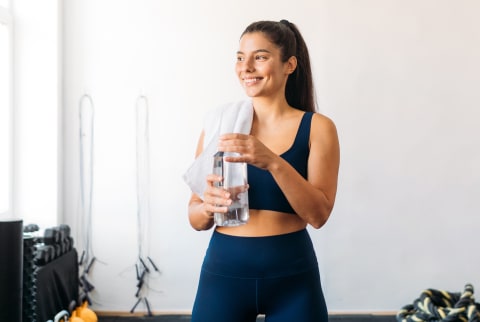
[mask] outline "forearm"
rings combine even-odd
[[[196,230],[208,230],[214,225],[213,214],[206,211],[203,202],[200,198],[196,197],[192,197],[189,203],[188,211],[189,219],[191,226]]]
[[[313,227],[318,229],[324,225],[328,219],[333,208],[334,200],[329,200],[326,193],[319,188],[312,185],[309,181],[304,178],[286,161],[279,156],[274,162],[272,162],[268,169],[298,216]]]

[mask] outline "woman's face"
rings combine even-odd
[[[239,47],[237,54],[236,71],[240,83],[249,97],[275,97],[279,95],[285,96],[285,87],[288,76],[295,68],[292,64],[293,56],[285,63],[281,61],[281,53],[279,48],[268,40],[263,33],[259,32],[250,33],[244,34],[240,40]]]

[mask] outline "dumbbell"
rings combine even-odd
[[[54,228],[49,228],[45,230],[43,240],[44,244],[53,246],[55,250],[55,256],[54,258],[60,257],[65,251],[62,243],[64,238],[64,231],[63,231],[58,227],[52,227]]]
[[[36,253],[34,258],[34,262],[36,265],[41,266],[46,264],[55,259],[55,250],[53,246],[51,245],[38,245],[37,248]]]
[[[24,226],[23,231],[23,232],[27,233],[31,233],[34,232],[39,231],[39,226],[35,224],[31,224]]]
[[[54,320],[50,322],[59,322],[63,321],[64,322],[68,321],[69,315],[69,314],[67,310],[63,310],[61,311],[55,315]]]
[[[52,245],[59,244],[61,239],[61,233],[59,229],[55,227],[51,228],[49,228],[45,229],[44,233],[43,242],[47,245]]]
[[[63,233],[63,237],[64,239],[70,237],[71,230],[69,226],[70,225],[62,224],[58,226],[58,229]]]

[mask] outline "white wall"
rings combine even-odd
[[[93,202],[93,250],[98,260],[90,276],[97,289],[91,294],[97,311],[129,311],[136,301],[134,264],[137,254],[135,167],[135,101],[140,94],[147,95],[150,104],[151,150],[151,212],[148,251],[163,273],[151,278],[148,298],[154,311],[190,311],[194,296],[200,265],[211,232],[194,232],[187,222],[188,188],[180,178],[192,160],[204,113],[219,104],[244,97],[233,74],[234,56],[239,36],[248,23],[262,19],[288,19],[299,26],[310,48],[321,111],[336,121],[341,142],[342,158],[337,203],[331,218],[323,229],[311,232],[318,254],[326,298],[331,311],[394,311],[413,300],[426,287],[461,291],[466,281],[480,286],[480,279],[475,269],[480,262],[472,253],[480,240],[475,228],[480,224],[477,196],[480,186],[480,141],[477,128],[480,98],[480,41],[479,2],[462,0],[317,1],[313,0],[262,2],[247,0],[233,4],[221,0],[169,2],[149,0],[135,1],[115,1],[71,0],[64,3],[63,196],[63,221],[73,225],[77,246],[81,252],[78,123],[79,98],[86,93],[93,98],[95,110],[94,185]]]
[[[479,287],[480,281],[475,268],[480,262],[471,255],[480,238],[476,232],[479,222],[478,194],[480,190],[480,139],[478,127],[480,95],[478,90],[480,83],[480,23],[475,17],[480,8],[480,3],[472,1],[341,1],[325,7],[325,42],[321,43],[324,53],[317,58],[322,62],[319,90],[323,105],[338,125],[342,147],[342,163],[337,204],[332,218],[321,234],[325,284],[328,299],[334,309],[394,309],[403,303],[412,302],[422,289],[429,287],[461,291],[467,281]]]

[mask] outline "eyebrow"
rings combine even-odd
[[[252,53],[256,53],[254,54],[263,52],[266,53],[272,53],[269,50],[265,49],[259,49],[257,50],[256,50]],[[241,51],[237,51],[237,54],[245,54]]]

